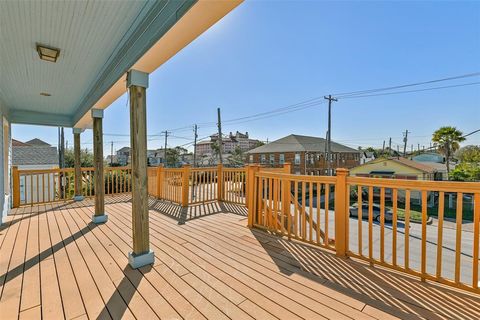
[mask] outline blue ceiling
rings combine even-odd
[[[110,1],[93,0],[89,1],[29,1],[1,2],[0,7],[0,100],[7,108],[12,122],[51,125],[73,126],[96,102],[149,48],[161,38],[196,1],[192,0],[158,1]],[[60,55],[56,63],[40,60],[36,48],[36,42],[60,49]],[[50,93],[48,97],[40,95],[41,92]]]

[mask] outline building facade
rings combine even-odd
[[[281,166],[286,162],[291,163],[292,173],[297,174],[320,175],[328,175],[328,165],[326,151],[327,143],[325,139],[317,137],[294,135],[290,135],[254,149],[247,152],[248,156],[247,162],[252,163],[257,163],[264,166],[273,167]],[[332,141],[331,146],[330,167],[333,174],[337,168],[352,168],[360,164],[360,152],[352,148],[336,143]]]
[[[261,142],[255,139],[250,139],[248,132],[244,133],[237,131],[234,133],[230,132],[228,136],[222,138],[222,145],[224,154],[233,153],[237,147],[244,152],[254,148]],[[218,134],[214,134],[210,136],[210,141],[202,141],[196,144],[196,149],[197,155],[201,156],[210,155],[214,153],[213,149],[213,145],[218,143]]]

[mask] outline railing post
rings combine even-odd
[[[13,195],[13,208],[18,208],[20,205],[20,176],[18,170],[18,166],[13,166],[12,169],[12,177],[13,183],[12,187]]]
[[[291,164],[290,162],[286,162],[286,164],[285,162],[283,166],[284,172],[284,173],[289,174],[291,174]]]
[[[188,207],[189,201],[189,189],[190,191],[189,185],[190,177],[191,165],[185,165],[183,166],[182,177],[182,207]]]
[[[337,256],[346,256],[348,246],[347,241],[347,223],[349,223],[347,205],[347,201],[348,197],[347,192],[347,180],[348,170],[346,169],[340,168],[336,170],[335,199],[335,247]]]
[[[160,164],[157,168],[157,177],[156,175],[157,181],[156,199],[161,199],[162,195],[163,185],[162,186],[163,180],[163,164]]]
[[[219,201],[223,201],[223,183],[224,185],[223,176],[223,166],[222,164],[218,164],[217,169],[217,200]]]
[[[254,196],[255,190],[255,183],[256,179],[255,178],[255,174],[259,172],[260,167],[257,165],[250,165],[246,167],[246,175],[247,193],[248,197],[246,202],[248,211],[248,224],[247,224],[249,228],[253,227],[254,217],[255,214],[254,209],[254,201],[256,200]]]

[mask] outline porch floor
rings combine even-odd
[[[92,319],[101,318],[174,319],[178,318],[193,319],[295,319],[299,318],[320,319],[373,319],[406,318],[451,319],[455,318],[476,319],[480,313],[480,297],[419,280],[405,275],[373,267],[358,261],[341,259],[330,252],[304,244],[279,238],[258,230],[251,230],[246,227],[246,213],[244,207],[215,203],[197,206],[184,213],[187,221],[183,226],[176,223],[181,210],[173,205],[152,200],[150,215],[151,245],[156,257],[155,266],[133,270],[128,266],[126,255],[131,249],[131,204],[128,196],[116,196],[107,198],[106,210],[110,218],[106,224],[97,226],[89,223],[94,209],[92,200],[23,207],[12,211],[5,224],[0,227],[0,318]]]

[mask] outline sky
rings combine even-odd
[[[324,95],[386,87],[480,72],[480,1],[251,1],[247,0],[149,76],[150,84],[147,90],[148,148],[158,148],[164,145],[164,137],[159,135],[163,130],[170,130],[169,147],[193,142],[193,124],[199,124],[199,137],[204,138],[216,131],[217,106],[221,108],[224,133],[247,130],[252,138],[271,141],[290,134],[298,134],[325,137],[327,126],[327,103],[319,104],[293,112],[271,117],[270,111]],[[403,131],[409,130],[408,150],[413,145],[429,146],[432,132],[441,126],[451,125],[466,133],[480,129],[480,84],[428,91],[338,100],[332,104],[332,140],[355,148],[372,146],[379,147],[391,137],[393,148],[403,144]],[[129,112],[126,94],[106,109],[104,120],[105,154],[109,154],[112,140],[115,150],[129,145]],[[20,125],[13,125],[13,138],[24,141],[37,137],[52,144],[57,145],[57,128]],[[269,115],[258,120],[229,124],[228,120],[262,112]],[[429,85],[442,86],[480,82],[478,76]],[[82,148],[92,148],[92,130],[87,130],[82,136]],[[464,144],[480,144],[480,133],[468,137]],[[72,147],[71,129],[66,129],[66,139]]]

